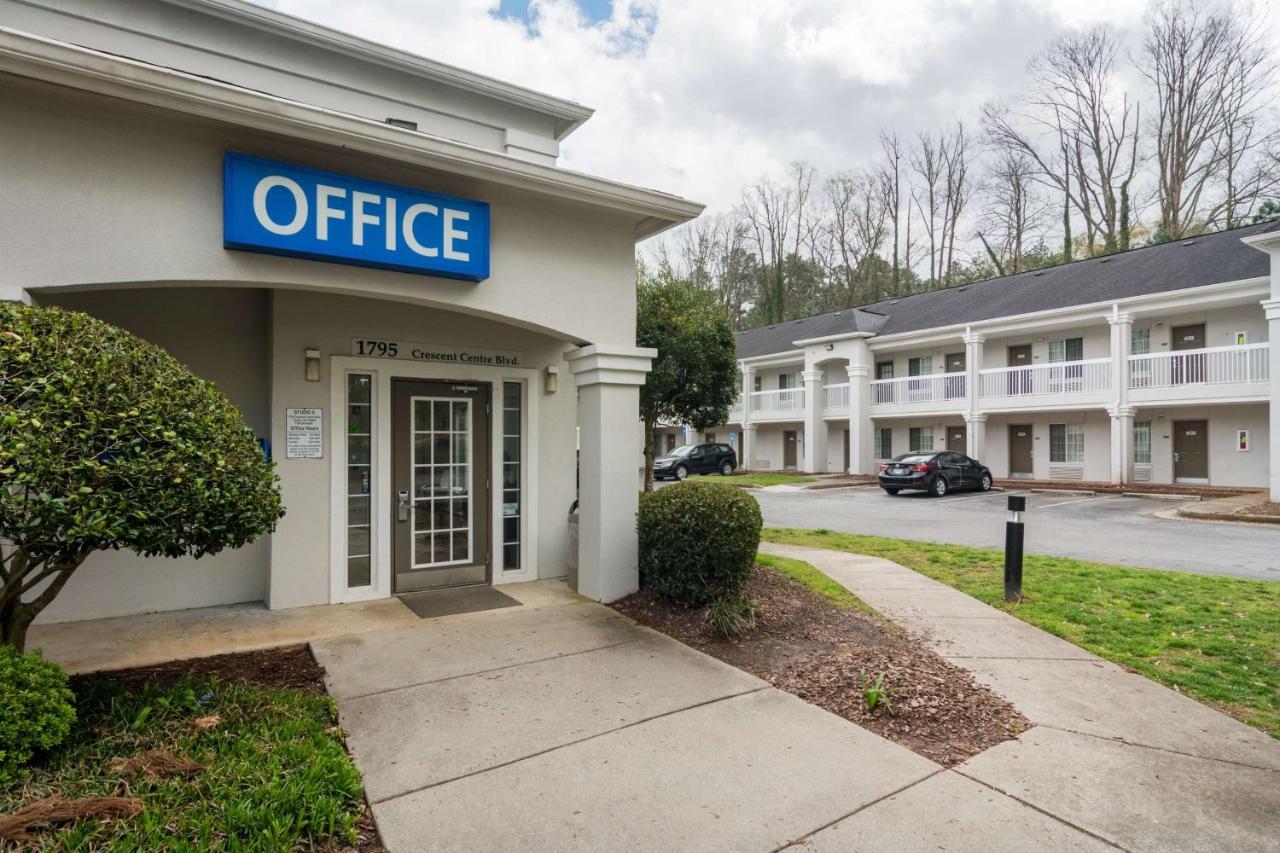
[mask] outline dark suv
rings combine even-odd
[[[654,461],[654,478],[658,480],[669,479],[683,480],[690,474],[698,474],[719,473],[725,476],[731,476],[737,465],[735,450],[727,444],[711,443],[681,446]]]
[[[926,491],[935,496],[945,496],[949,491],[967,488],[988,491],[992,486],[992,476],[990,470],[979,462],[959,453],[951,451],[931,452],[907,453],[880,465],[878,478],[880,486],[890,495],[896,495],[899,491],[909,489]]]

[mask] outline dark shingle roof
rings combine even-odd
[[[1116,300],[1269,275],[1269,256],[1240,242],[1243,237],[1280,230],[1280,222],[1268,222],[1047,268],[884,301],[870,305],[741,332],[737,336],[739,359],[794,350],[793,341],[864,330],[883,335],[918,331],[1042,311]]]

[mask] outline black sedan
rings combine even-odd
[[[720,473],[725,476],[731,475],[735,469],[737,464],[735,451],[728,444],[704,443],[679,447],[654,462],[654,478],[658,480],[669,478],[683,480],[690,474]]]
[[[879,485],[891,496],[903,490],[923,490],[940,497],[953,490],[972,489],[987,491],[991,489],[993,480],[990,470],[979,462],[957,452],[942,451],[913,453],[901,455],[879,466]]]

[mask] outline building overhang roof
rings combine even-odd
[[[413,165],[444,171],[620,212],[636,217],[635,240],[644,239],[700,215],[703,205],[679,197],[533,162],[424,133],[398,128],[382,122],[282,98],[211,79],[6,28],[0,26],[0,71],[189,115],[323,144],[328,144]]]

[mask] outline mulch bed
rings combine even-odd
[[[1274,502],[1268,501],[1259,504],[1246,507],[1241,510],[1242,514],[1280,517],[1280,502]]]
[[[276,689],[289,689],[315,694],[326,694],[323,678],[325,670],[319,665],[306,645],[295,645],[269,649],[174,661],[144,667],[71,676],[71,688],[78,693],[93,680],[102,679],[129,691],[138,690],[147,682],[163,687],[179,681],[185,677],[200,679],[214,678],[222,684],[247,684]],[[343,844],[327,844],[314,848],[325,853],[386,853],[366,799],[363,805],[363,813],[357,827],[358,844],[354,847]]]
[[[772,569],[758,566],[746,589],[757,608],[757,626],[736,639],[723,639],[711,633],[703,610],[685,608],[651,596],[643,590],[616,603],[612,606],[631,618],[750,673],[945,766],[953,766],[1027,729],[1031,723],[1008,703],[897,626],[876,615],[838,607],[825,598]],[[893,710],[868,711],[863,694],[863,670],[871,680],[884,671]]]

